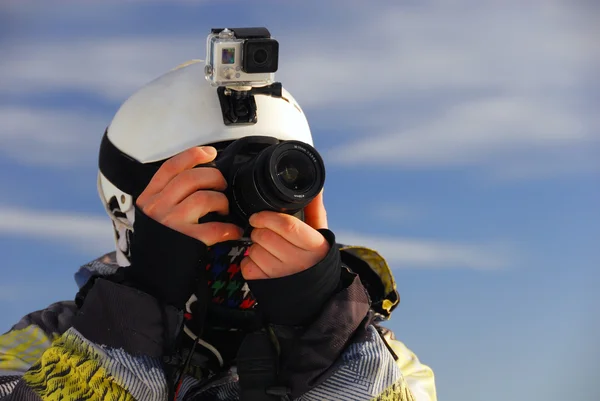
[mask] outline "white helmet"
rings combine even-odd
[[[129,265],[129,236],[132,230],[134,213],[133,202],[149,181],[161,162],[191,147],[233,140],[248,136],[268,136],[283,140],[297,140],[312,145],[313,141],[307,120],[301,108],[287,91],[283,90],[281,98],[261,95],[255,96],[257,117],[256,124],[240,125],[225,125],[217,90],[205,79],[203,62],[195,59],[172,70],[144,86],[136,92],[121,106],[105,133],[100,150],[98,184],[99,195],[115,226],[117,249],[117,259],[120,265]]]

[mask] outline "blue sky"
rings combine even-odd
[[[390,2],[328,1],[277,2],[157,1],[97,2],[6,0],[0,4],[0,248],[4,261],[0,286],[0,331],[6,330],[24,314],[75,294],[73,275],[78,266],[112,247],[111,227],[95,192],[97,144],[120,103],[135,89],[179,63],[204,56],[205,37],[212,26],[267,26],[282,45],[278,77],[304,108],[328,169],[325,199],[331,226],[340,240],[378,248],[394,269],[402,300],[389,325],[406,344],[435,369],[440,400],[482,401],[519,400],[593,400],[600,394],[593,386],[600,363],[599,283],[600,195],[600,97],[600,29],[592,23],[600,10],[592,2],[491,0],[415,1]]]

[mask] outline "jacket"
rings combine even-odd
[[[93,299],[79,309],[74,301],[57,302],[45,309],[28,314],[0,338],[0,400],[134,400],[163,401],[169,399],[196,401],[207,400],[238,401],[240,388],[239,377],[235,366],[214,375],[188,369],[174,392],[169,390],[178,384],[164,372],[165,362],[162,358],[163,342],[175,335],[183,317],[175,311],[158,306],[152,298],[141,292],[103,279],[115,272],[114,254],[108,254],[85,265],[78,271],[78,285],[83,286],[86,281],[80,278],[92,273],[100,277],[87,295]],[[360,247],[341,247],[342,259],[356,271],[348,275],[348,285],[330,300],[314,323],[295,338],[288,364],[292,365],[295,393],[283,394],[281,399],[314,400],[436,400],[433,372],[388,330],[378,323],[388,317],[398,301],[395,284],[385,261],[376,252]],[[369,310],[369,319],[356,320],[339,313],[340,308],[361,311]],[[346,337],[330,337],[340,332],[347,333]],[[286,334],[283,328],[278,335],[285,338]],[[362,286],[361,279],[371,284]]]

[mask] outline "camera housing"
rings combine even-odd
[[[257,136],[248,136],[234,141],[221,151],[213,162],[205,165],[217,168],[224,176],[228,184],[225,194],[229,202],[229,215],[225,216],[212,213],[200,219],[199,222],[218,221],[234,223],[246,230],[250,228],[248,220],[251,215],[260,211],[269,210],[294,215],[298,215],[322,190],[325,180],[325,167],[321,157],[315,148],[303,142],[292,140],[281,141],[273,137]]]
[[[214,86],[241,87],[251,87],[268,85],[274,82],[274,73],[278,70],[279,50],[279,43],[272,38],[268,29],[262,28],[235,28],[213,29],[207,38],[207,51],[205,71],[206,79]]]

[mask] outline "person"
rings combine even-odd
[[[257,135],[314,144],[306,117],[294,98],[284,89],[281,97],[256,96],[257,123],[226,126],[216,89],[205,81],[202,63],[196,60],[181,65],[142,87],[121,105],[101,140],[97,190],[114,228],[115,250],[81,267],[74,275],[79,289],[73,301],[59,302],[27,315],[0,338],[0,400],[9,400],[286,400],[437,400],[433,372],[383,325],[399,302],[394,278],[382,255],[366,247],[338,244],[328,225],[322,192],[298,215],[266,211],[255,213],[248,219],[252,229],[248,237],[238,225],[217,219],[201,222],[204,215],[228,215],[231,205],[224,192],[229,184],[219,169],[210,166],[234,140]]]

